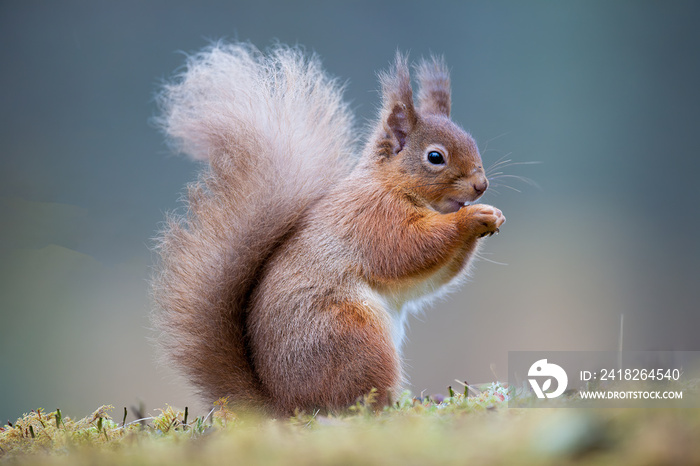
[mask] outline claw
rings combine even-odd
[[[498,228],[493,231],[487,232],[485,232],[478,236],[481,238],[488,236],[490,237],[494,235],[494,234],[498,234],[500,230]]]

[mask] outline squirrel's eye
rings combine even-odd
[[[438,165],[446,163],[443,156],[440,152],[436,151],[430,151],[427,156],[427,160],[432,164]]]

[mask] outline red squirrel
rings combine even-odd
[[[225,396],[236,406],[261,410],[272,415],[289,415],[298,410],[341,410],[376,388],[376,406],[385,405],[403,384],[401,349],[407,314],[463,282],[481,238],[498,232],[506,217],[495,207],[474,203],[489,186],[476,143],[470,135],[450,120],[450,77],[442,58],[423,60],[415,67],[419,89],[414,103],[407,58],[399,53],[389,71],[381,74],[382,106],[373,131],[359,149],[353,116],[342,96],[342,87],[322,69],[318,57],[281,45],[264,53],[247,44],[216,44],[189,58],[185,71],[160,93],[161,125],[178,151],[206,162],[197,181],[187,186],[185,215],[170,215],[156,245],[160,258],[151,284],[156,307],[153,317],[163,352],[209,403]]]

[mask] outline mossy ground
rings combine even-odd
[[[90,416],[74,421],[59,411],[48,413],[37,409],[0,429],[0,463],[53,465],[110,464],[156,465],[161,464],[309,464],[383,464],[545,464],[700,464],[700,411],[694,409],[672,410],[650,409],[509,409],[500,384],[491,384],[480,392],[454,393],[443,400],[414,398],[406,394],[390,407],[375,412],[365,401],[338,415],[300,414],[289,419],[264,419],[241,416],[221,402],[211,413],[193,419],[185,411],[168,407],[146,421],[126,423],[110,406],[102,406]]]

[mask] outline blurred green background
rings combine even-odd
[[[249,40],[260,47],[279,42],[302,45],[320,54],[328,71],[348,82],[347,94],[362,122],[374,116],[378,97],[375,71],[386,67],[398,48],[415,58],[432,52],[444,54],[453,72],[453,118],[472,133],[480,145],[486,167],[502,157],[541,164],[508,166],[507,173],[534,179],[539,189],[515,179],[491,190],[483,200],[501,208],[509,219],[501,234],[488,240],[471,283],[423,315],[412,318],[405,354],[413,392],[440,393],[456,378],[474,383],[506,378],[508,350],[616,350],[621,313],[625,315],[624,349],[699,350],[700,306],[698,175],[700,164],[700,4],[696,2],[603,1],[545,2],[507,2],[405,1],[373,2],[197,1],[46,2],[0,1],[0,422],[41,406],[81,417],[105,402],[124,407],[143,401],[147,407],[196,405],[185,383],[155,361],[148,321],[149,303],[147,279],[154,258],[148,247],[166,211],[177,208],[185,183],[195,178],[196,165],[168,153],[161,134],[148,123],[156,111],[153,96],[160,84],[184,63],[184,55],[220,38]]]

